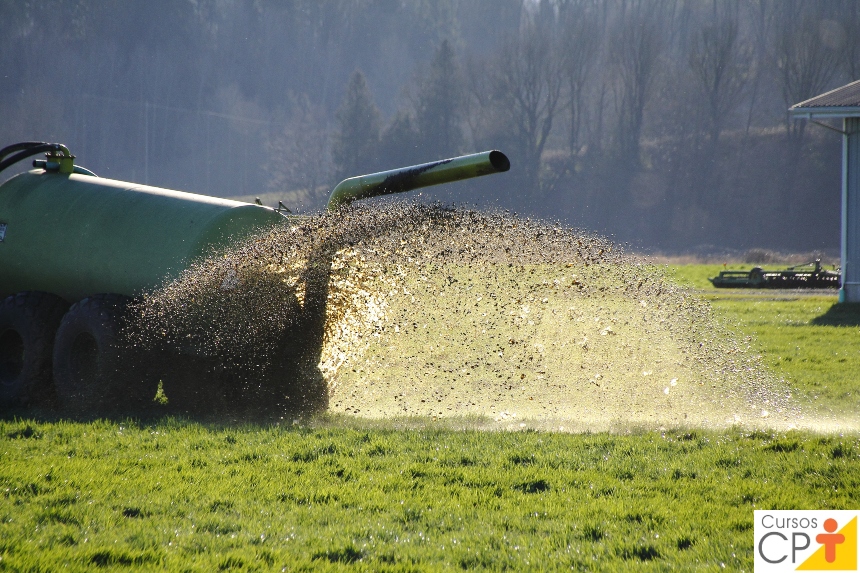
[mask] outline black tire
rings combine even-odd
[[[7,406],[27,405],[50,396],[52,385],[52,354],[55,334],[62,318],[69,306],[67,302],[58,296],[43,292],[27,291],[7,297],[0,305],[0,404]]]
[[[55,391],[61,407],[75,413],[105,412],[128,408],[140,398],[134,390],[133,369],[130,348],[125,339],[126,314],[129,298],[114,294],[101,294],[86,298],[73,305],[63,319],[56,335],[53,355]]]
[[[754,267],[749,274],[751,284],[758,286],[762,285],[764,282],[764,272],[762,268],[758,267]]]

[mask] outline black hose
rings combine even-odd
[[[66,149],[61,144],[40,142],[25,142],[8,146],[0,150],[0,172],[15,163],[32,156],[41,153],[53,151],[60,151]],[[7,154],[17,151],[19,152],[10,157],[3,159]]]
[[[13,152],[28,149],[45,143],[47,142],[21,142],[7,146],[0,150],[0,160],[4,159],[8,155]]]
[[[10,145],[0,150],[0,160],[2,160],[8,155],[13,152],[32,148],[38,146],[48,144],[48,142],[31,141],[29,142],[22,142]]]

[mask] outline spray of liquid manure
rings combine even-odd
[[[689,426],[727,426],[805,427],[805,413],[792,402],[788,388],[758,363],[745,344],[713,317],[707,304],[664,278],[661,269],[622,251],[604,237],[510,215],[398,202],[359,206],[297,220],[194,266],[178,279],[144,298],[136,310],[138,343],[165,352],[164,365],[177,364],[163,379],[166,395],[213,407],[328,411],[362,418],[442,420],[489,428],[535,428],[578,431]]]

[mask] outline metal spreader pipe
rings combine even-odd
[[[493,150],[429,163],[345,179],[336,186],[330,196],[327,206],[329,211],[357,200],[389,194],[404,192],[423,187],[441,184],[497,173],[505,172],[510,169],[510,161],[501,151]]]

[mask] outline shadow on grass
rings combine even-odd
[[[16,407],[0,412],[0,422],[17,422],[41,424],[51,424],[64,422],[88,424],[102,421],[140,428],[164,424],[181,426],[190,425],[200,425],[212,429],[239,428],[262,428],[276,426],[293,426],[293,420],[301,420],[303,424],[317,415],[304,412],[282,412],[280,416],[269,412],[262,412],[248,410],[212,413],[214,412],[184,411],[177,408],[168,411],[153,409],[129,410],[92,413],[73,413],[45,406],[34,406],[30,407]],[[4,437],[19,438],[40,437],[28,435],[36,430],[29,425]]]
[[[823,314],[813,319],[810,324],[822,326],[860,326],[860,303],[840,303],[833,305]]]

